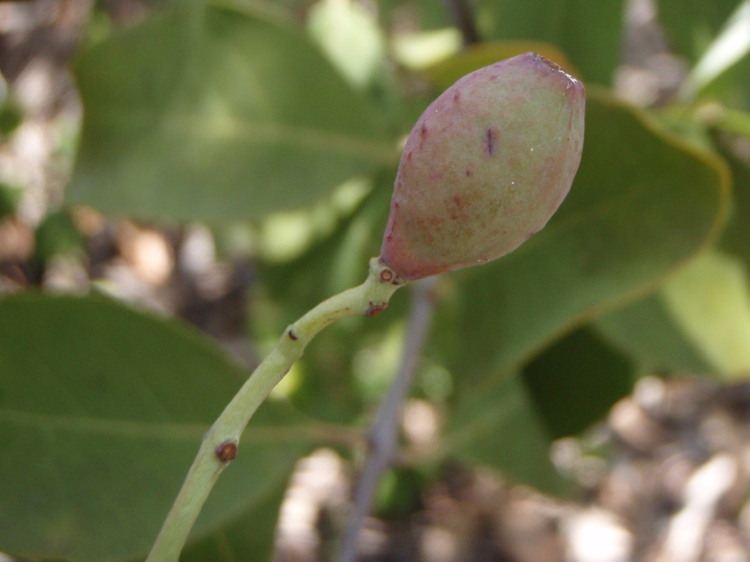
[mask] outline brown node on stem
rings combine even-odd
[[[215,450],[215,454],[220,461],[225,464],[233,460],[237,456],[238,452],[238,447],[236,442],[231,440],[223,443],[218,446]]]
[[[377,303],[369,302],[369,306],[365,313],[365,317],[372,317],[376,316],[386,309],[389,303],[383,302]]]

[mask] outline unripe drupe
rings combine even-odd
[[[381,252],[381,259],[404,279],[413,280],[486,262],[509,253],[543,227],[567,195],[580,162],[583,141],[585,93],[583,84],[568,74],[557,64],[535,53],[526,53],[480,69],[460,79],[435,100],[423,113],[410,133],[401,158]]]

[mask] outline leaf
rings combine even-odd
[[[105,212],[151,218],[218,221],[256,219],[273,210],[291,208],[310,203],[353,175],[368,173],[397,159],[397,150],[384,131],[382,117],[345,83],[300,29],[268,19],[193,3],[149,19],[83,52],[75,71],[85,110],[81,146],[69,193],[72,202],[91,205]]]
[[[564,495],[570,491],[570,483],[559,474],[549,459],[550,436],[545,421],[535,409],[532,397],[519,376],[509,376],[497,381],[496,385],[472,396],[452,419],[444,437],[443,448],[446,455],[456,454],[466,460],[492,466],[516,481],[531,485],[547,494]]]
[[[727,227],[722,234],[721,248],[726,251],[743,259],[746,265],[750,265],[750,161],[741,158],[731,149],[732,140],[715,134],[720,153],[730,166],[733,188],[733,203],[732,212],[728,221]],[[746,134],[750,139],[750,127]],[[748,120],[750,123],[750,115],[747,115]]]
[[[346,79],[355,87],[362,89],[368,85],[382,68],[385,61],[384,52],[384,40],[373,13],[359,3],[337,0],[320,0],[309,11],[307,25],[311,35]]]
[[[230,363],[217,348],[188,330],[100,298],[54,297],[30,294],[0,299],[0,550],[17,556],[106,562],[143,556],[148,551],[195,455],[202,436],[245,378],[247,373]],[[309,448],[309,436],[298,428],[299,416],[282,403],[267,403],[256,415],[241,444],[238,459],[223,473],[194,529],[193,538],[201,537],[264,501],[283,484],[298,457]]]
[[[701,94],[713,93],[715,96],[717,91],[734,103],[748,102],[748,94],[746,86],[748,71],[750,67],[750,3],[742,2],[737,7],[720,32],[703,53],[685,80],[681,88],[683,95],[689,97]],[[745,103],[743,108],[748,109]]]
[[[737,360],[737,355],[744,353],[743,348],[735,348],[732,343],[745,328],[747,314],[745,278],[743,271],[750,262],[750,174],[747,165],[723,146],[725,139],[720,135],[714,135],[721,153],[730,166],[733,180],[733,194],[732,209],[718,245],[721,253],[700,257],[699,262],[707,261],[717,263],[694,264],[676,278],[667,283],[664,289],[596,320],[596,329],[611,342],[638,361],[647,369],[665,373],[680,371],[705,374],[723,370],[730,356]],[[726,341],[708,334],[706,339],[694,332],[706,329],[717,322],[726,323],[729,333]],[[727,129],[736,112],[726,112],[722,109],[720,113],[721,121],[717,126]],[[707,353],[706,346],[724,348],[718,363],[710,361],[712,353]],[[701,318],[690,322],[688,317],[694,316],[696,307],[706,308],[706,326]],[[703,278],[704,289],[696,289],[696,275]],[[674,294],[675,287],[678,293],[693,293],[683,299]],[[741,259],[744,264],[741,268],[736,259]],[[682,300],[686,301],[684,307],[678,303]],[[713,356],[720,351],[715,348]],[[710,305],[715,298],[718,302]]]
[[[657,292],[628,306],[618,309],[595,320],[594,324],[598,332],[612,344],[626,353],[646,370],[660,372],[684,371],[694,373],[708,373],[711,369],[705,358],[685,337],[683,332],[676,323],[661,292]]]
[[[717,251],[712,251],[704,254],[663,287],[662,294],[672,316],[687,338],[712,367],[714,371],[725,376],[734,377],[745,375],[750,369],[750,286],[745,265],[738,259]]]
[[[742,0],[715,0],[708,2],[701,0],[657,0],[658,20],[663,27],[673,49],[683,56],[694,62],[701,56],[734,10]]]
[[[368,260],[377,254],[387,216],[391,186],[384,181],[376,186],[353,214],[343,220],[330,236],[311,247],[304,255],[286,264],[260,263],[263,290],[255,305],[261,312],[254,314],[254,332],[259,335],[276,334],[311,307],[328,297],[364,281]],[[386,311],[374,318],[353,318],[337,323],[318,335],[292,373],[290,397],[296,406],[308,414],[328,421],[345,422],[353,420],[361,411],[364,398],[356,384],[355,355],[370,345],[377,345],[380,339],[387,338],[389,328],[402,318],[407,299],[405,295],[396,295]],[[378,366],[383,364],[383,357],[379,355]]]
[[[745,375],[750,368],[750,289],[745,265],[736,257],[715,250],[706,252],[663,286],[656,295],[598,320],[597,324],[603,333],[649,365],[666,370],[685,370],[697,373],[714,373],[729,378]]]
[[[622,0],[603,2],[596,0],[529,0],[522,2],[507,0],[495,0],[481,3],[479,7],[490,22],[490,38],[497,39],[538,40],[558,46],[569,56],[574,66],[580,70],[585,80],[607,85],[611,83],[614,70],[620,61],[621,39],[623,24],[624,4]]]
[[[533,399],[534,409],[545,423],[551,440],[582,432],[605,415],[613,404],[631,391],[635,379],[633,365],[627,357],[613,349],[589,327],[584,327],[569,334],[552,345],[526,365],[522,374],[523,381]]]
[[[446,438],[451,454],[490,465],[517,481],[549,494],[564,495],[570,491],[570,483],[557,472],[549,457],[553,441],[561,437],[580,433],[602,417],[615,402],[631,390],[634,379],[632,366],[629,360],[612,349],[588,327],[573,332],[550,347],[528,364],[522,373],[499,379],[497,386],[471,395],[471,402],[459,410],[456,418],[450,422]]]

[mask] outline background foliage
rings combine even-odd
[[[643,374],[681,371],[726,379],[741,377],[750,369],[749,225],[750,67],[747,41],[720,48],[749,19],[747,2],[656,2],[669,47],[684,62],[685,74],[677,89],[641,108],[615,94],[625,24],[623,3],[580,0],[545,2],[478,1],[474,7],[480,43],[465,45],[444,4],[433,0],[362,3],[340,0],[264,2],[233,0],[197,0],[157,6],[137,21],[118,27],[97,7],[75,59],[74,78],[84,107],[74,165],[62,205],[38,222],[32,266],[40,272],[61,253],[85,262],[86,235],[72,219],[81,207],[146,224],[182,228],[201,223],[209,226],[221,253],[253,264],[250,334],[259,353],[294,319],[325,297],[361,281],[369,255],[377,255],[402,139],[418,114],[441,89],[478,66],[533,48],[564,62],[587,83],[586,141],[581,167],[568,199],[544,231],[502,261],[442,278],[436,290],[437,320],[412,393],[431,402],[443,419],[439,439],[429,451],[408,458],[427,473],[445,460],[480,463],[549,494],[569,494],[575,485],[549,461],[552,441],[589,429]],[[248,372],[215,343],[177,319],[157,315],[105,296],[95,283],[76,297],[32,290],[0,297],[0,550],[35,559],[130,560],[144,557],[203,433]],[[394,371],[402,344],[408,291],[402,291],[387,312],[374,319],[346,321],[322,334],[244,434],[240,457],[225,474],[196,527],[185,560],[241,559],[271,551],[275,514],[294,463],[315,447],[334,446],[349,457],[342,435],[357,443]],[[16,190],[3,186],[0,213],[13,216]],[[15,125],[10,98],[4,110],[10,135]]]

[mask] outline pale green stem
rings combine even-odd
[[[230,402],[205,435],[194,462],[151,550],[146,562],[176,562],[203,505],[219,475],[236,453],[240,437],[251,417],[270,392],[302,354],[306,346],[317,333],[338,319],[357,315],[374,316],[386,307],[391,296],[404,282],[376,257],[370,261],[368,277],[362,285],[345,291],[322,302],[290,326],[267,357],[263,360]]]

